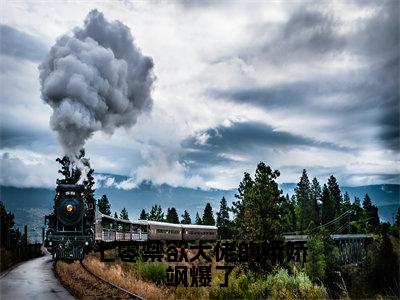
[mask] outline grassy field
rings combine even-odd
[[[167,264],[156,262],[145,262],[127,263],[123,262],[105,263],[101,262],[98,256],[92,254],[85,258],[84,263],[89,269],[117,285],[147,299],[258,299],[263,298],[318,299],[328,298],[325,289],[312,283],[305,274],[301,273],[290,276],[284,269],[265,277],[261,277],[241,271],[236,267],[229,277],[229,287],[222,288],[218,285],[224,281],[223,272],[216,271],[216,263],[213,261],[212,274],[213,280],[210,287],[170,287],[165,285]],[[60,278],[62,283],[78,297],[83,299],[115,297],[116,295],[111,296],[108,288],[94,283],[92,278],[83,272],[78,262],[72,263],[58,262],[56,268],[56,272]],[[200,260],[193,265],[200,265],[206,263]],[[177,263],[181,265],[194,266],[189,263]]]

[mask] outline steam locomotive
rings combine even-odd
[[[83,185],[73,184],[58,184],[56,188],[56,192],[54,204],[54,210],[52,214],[45,216],[45,224],[47,228],[44,244],[54,258],[60,259],[83,260],[85,253],[89,252],[92,248],[94,243],[94,226],[95,204],[86,198]]]
[[[214,226],[175,224],[143,220],[132,221],[119,219],[100,213],[96,208],[93,197],[86,197],[83,185],[59,183],[57,186],[54,205],[54,212],[44,218],[47,229],[44,244],[55,259],[70,260],[82,260],[87,253],[94,249],[97,243],[111,243],[125,241],[134,241],[143,242],[149,240],[192,241],[209,241],[217,239],[218,229]]]

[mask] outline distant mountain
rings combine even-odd
[[[105,193],[110,200],[112,212],[116,211],[119,213],[124,206],[128,209],[130,219],[137,219],[143,207],[148,212],[153,204],[160,204],[164,211],[169,207],[174,206],[178,211],[179,217],[185,209],[188,210],[193,222],[197,211],[201,217],[207,201],[211,203],[215,215],[219,207],[219,202],[223,195],[231,203],[234,199],[234,195],[237,191],[236,189],[228,190],[224,190],[214,189],[206,190],[178,187],[174,187],[167,185],[155,186],[150,183],[143,183],[139,187],[128,190],[118,189],[114,186],[108,187],[103,186],[96,190],[96,198],[100,198]],[[34,231],[29,235],[38,240],[41,234],[40,228],[44,225],[44,215],[49,213],[53,208],[54,190],[41,188],[21,188],[1,186],[0,200],[5,204],[7,209],[12,211],[15,215],[16,222],[17,226],[21,227],[26,224]],[[340,187],[343,193],[347,190],[353,202],[355,195],[362,200],[366,192],[369,194],[374,204],[378,206],[381,220],[393,222],[393,217],[400,205],[399,200],[400,185],[392,185],[384,184],[382,185],[371,185],[355,187]],[[296,184],[292,183],[283,183],[280,186],[284,193],[293,194]],[[114,178],[117,183],[127,178],[123,176],[107,175]]]

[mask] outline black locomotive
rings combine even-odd
[[[87,199],[83,185],[75,184],[59,184],[57,185],[54,206],[54,211],[52,214],[45,216],[45,224],[47,228],[45,240],[45,246],[51,253],[54,258],[68,260],[82,260],[85,254],[92,249],[94,242],[94,226],[95,204],[91,201]]]

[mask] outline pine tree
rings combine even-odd
[[[111,216],[110,204],[108,199],[106,195],[103,195],[98,201],[98,203],[97,203],[99,211],[103,214]]]
[[[371,199],[368,194],[366,194],[363,200],[363,208],[365,213],[366,219],[371,228],[373,232],[376,232],[379,228],[380,221],[378,213],[378,209],[377,206],[373,205]]]
[[[245,172],[243,180],[239,183],[238,194],[235,194],[235,198],[239,200],[233,202],[230,210],[234,213],[233,227],[234,235],[239,238],[244,236],[248,231],[248,224],[246,224],[245,212],[247,211],[248,203],[253,196],[253,188],[254,182],[251,177],[249,173]]]
[[[328,180],[328,188],[329,190],[334,203],[334,217],[336,217],[340,216],[342,212],[341,213],[342,201],[343,201],[339,185],[336,179],[332,174]],[[336,226],[340,227],[340,223]]]
[[[313,229],[307,237],[307,246],[308,250],[307,261],[305,265],[305,270],[307,274],[311,279],[314,282],[318,283],[325,279],[326,265],[325,257],[324,252],[324,245],[323,240],[319,232]]]
[[[352,232],[353,231],[351,223],[354,219],[354,215],[352,211],[352,205],[350,201],[350,197],[347,191],[343,194],[343,201],[341,209],[342,214],[343,213],[347,213],[347,217],[342,220],[341,225],[347,227],[342,230],[342,233],[347,234]],[[345,226],[347,222],[348,222],[348,226]]]
[[[400,206],[397,210],[397,213],[395,219],[395,224],[400,227]]]
[[[217,218],[216,225],[218,228],[218,232],[221,239],[226,239],[231,237],[231,226],[229,218],[229,213],[227,203],[225,197],[222,197],[220,204],[220,209],[218,213],[217,211]]]
[[[352,215],[351,230],[350,228],[351,233],[365,233],[368,231],[367,228],[369,226],[365,225],[367,224],[364,212],[362,206],[361,208],[361,203],[359,198],[355,196],[354,201],[351,205],[351,209],[353,213]]]
[[[213,214],[212,208],[210,203],[207,203],[204,210],[202,222],[203,225],[215,225],[215,220]]]
[[[322,199],[321,197],[322,203],[322,224],[325,224],[329,222],[335,218],[335,204],[330,192],[326,184],[324,184],[322,191]]]
[[[351,206],[350,197],[347,191],[346,191],[343,196],[343,207],[344,209],[342,210],[346,211],[351,210]]]
[[[142,209],[142,210],[139,217],[140,220],[146,220],[148,219],[148,215],[145,210],[146,209]]]
[[[179,224],[179,220],[177,212],[175,208],[173,207],[170,209],[169,207],[167,210],[166,222],[170,223]]]
[[[114,212],[114,218],[117,219],[118,219],[118,215],[117,212]]]
[[[180,216],[182,217],[181,224],[191,224],[191,220],[190,215],[187,211],[188,210],[184,210],[184,213]]]
[[[156,204],[151,208],[149,216],[149,220],[163,222],[164,220],[164,212],[163,214],[161,206]]]
[[[199,212],[196,212],[195,223],[197,225],[202,225],[202,221],[198,213]]]
[[[273,171],[270,167],[261,162],[257,166],[254,182],[248,173],[245,173],[244,178],[240,184],[238,189],[238,193],[234,196],[239,200],[234,203],[231,209],[235,216],[234,225],[235,235],[239,238],[247,240],[277,240],[282,238],[283,221],[282,218],[283,211],[282,206],[285,200],[276,180],[280,174],[277,170]]]
[[[311,190],[312,210],[312,214],[311,218],[314,223],[316,226],[320,225],[321,219],[320,206],[322,195],[321,187],[317,179],[317,178],[314,177],[312,181]]]
[[[11,246],[12,242],[10,236],[11,238],[13,228],[15,224],[14,219],[14,214],[10,212],[7,212],[6,208],[3,202],[1,200],[0,203],[0,246],[4,246],[8,247]]]
[[[128,212],[127,211],[125,207],[121,210],[120,217],[120,219],[125,220],[129,220]]]
[[[311,197],[311,193],[310,184],[306,170],[304,169],[300,180],[295,189],[295,193],[299,207],[300,214],[298,219],[299,223],[298,227],[300,231],[304,231],[304,230],[308,229],[309,225],[312,220],[313,214],[313,210]]]

